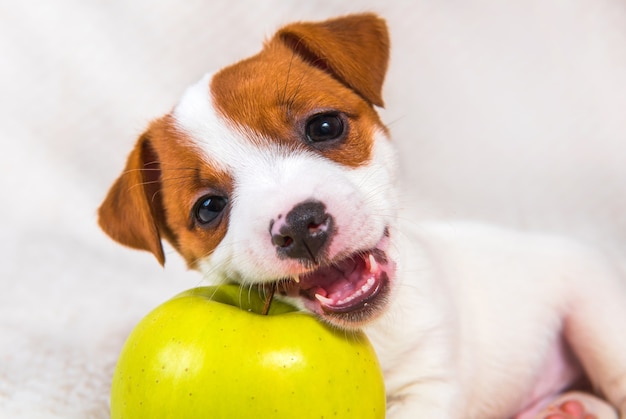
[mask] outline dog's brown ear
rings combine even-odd
[[[159,161],[150,143],[150,131],[146,131],[139,139],[135,147],[128,158],[125,169],[110,189],[107,196],[98,211],[100,227],[111,237],[120,243],[133,248],[152,252],[162,266],[165,261],[158,225],[158,219],[160,212],[159,180],[161,174]]]
[[[328,72],[341,82],[355,91],[372,104],[383,107],[382,87],[388,64],[390,41],[385,21],[373,14],[357,14],[317,23],[295,23],[280,29],[276,36],[297,54],[311,64]]]

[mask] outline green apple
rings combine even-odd
[[[374,351],[366,336],[360,332],[337,330],[321,322],[311,315],[296,310],[290,305],[274,300],[267,315],[261,314],[265,300],[255,291],[234,284],[191,289],[162,304],[146,316],[135,328],[124,345],[113,377],[111,397],[111,419],[276,418],[385,418],[385,394],[382,374]]]

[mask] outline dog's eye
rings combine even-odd
[[[306,136],[309,142],[315,143],[329,141],[339,139],[344,135],[345,129],[344,121],[338,113],[325,113],[323,114],[316,115],[309,119],[306,125]]]
[[[201,198],[197,201],[194,207],[194,216],[197,222],[201,225],[205,225],[215,220],[221,213],[227,205],[227,200],[225,197],[208,195]]]

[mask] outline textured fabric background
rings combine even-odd
[[[626,2],[619,0],[518,0],[308,1],[92,0],[18,1],[0,0],[0,418],[108,418],[108,387],[118,351],[133,325],[154,306],[179,291],[199,284],[199,275],[187,271],[178,257],[169,250],[166,269],[161,269],[150,254],[126,250],[106,238],[96,226],[95,210],[124,163],[127,153],[149,120],[171,109],[184,88],[202,75],[253,53],[281,24],[367,10],[377,11],[389,20],[393,43],[392,61],[385,90],[386,110],[382,113],[402,151],[403,177],[408,186],[406,205],[415,205],[423,217],[480,219],[527,229],[549,230],[580,236],[610,250],[619,262],[626,260]]]

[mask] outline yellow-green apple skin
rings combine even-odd
[[[113,377],[111,397],[111,415],[112,419],[279,418],[363,418],[385,418],[385,393],[382,375],[374,350],[363,333],[333,329],[313,317],[277,300],[273,301],[268,315],[260,314],[265,300],[256,292],[233,284],[213,287],[200,287],[182,293],[153,310],[134,329],[124,345]]]

